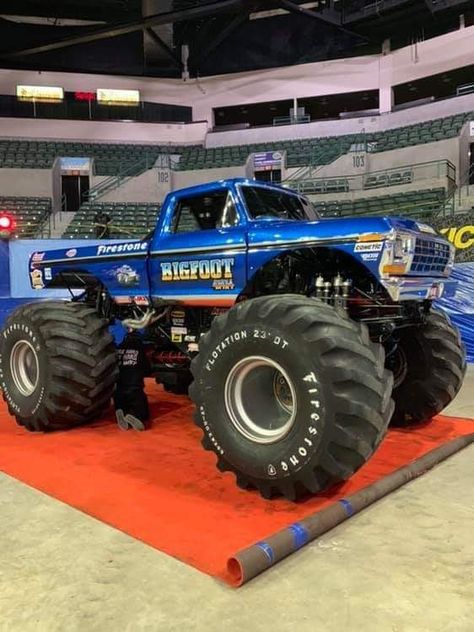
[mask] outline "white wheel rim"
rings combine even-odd
[[[31,343],[25,340],[20,340],[15,343],[10,354],[10,368],[13,381],[16,387],[21,394],[26,397],[30,396],[36,390],[39,379],[39,363],[37,354]]]
[[[267,357],[261,356],[250,356],[241,360],[234,365],[228,374],[225,385],[225,404],[228,415],[232,423],[239,433],[252,442],[260,444],[270,444],[281,440],[288,434],[294,425],[296,417],[296,393],[293,383],[288,374],[279,363]]]

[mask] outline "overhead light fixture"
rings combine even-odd
[[[137,90],[109,89],[97,89],[97,102],[103,104],[130,105],[138,105],[140,101],[140,92]]]
[[[62,87],[44,86],[18,85],[16,87],[16,97],[21,100],[40,101],[62,101],[64,97],[64,91]]]

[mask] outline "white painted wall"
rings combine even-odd
[[[53,120],[43,119],[0,118],[0,137],[7,138],[31,138],[81,141],[86,142],[138,143],[173,144],[202,144],[207,130],[207,123],[175,124],[165,124],[130,122]]]
[[[168,170],[153,168],[141,174],[126,181],[118,188],[107,193],[99,198],[98,201],[103,202],[150,202],[155,203],[163,201],[166,195],[170,190],[172,181],[171,172]],[[95,186],[107,178],[104,176],[93,176],[91,186]],[[168,174],[168,182],[163,182],[158,174]]]
[[[246,170],[245,166],[237,166],[235,167],[231,167],[211,169],[205,169],[193,171],[179,171],[173,172],[173,189],[178,189],[214,181],[224,179],[238,177],[246,177]]]
[[[383,95],[381,112],[390,108],[390,88],[394,85],[474,63],[474,25],[391,52],[386,55],[381,54],[319,62],[266,70],[216,76],[185,82],[181,80],[66,73],[8,70],[0,70],[0,94],[14,94],[17,83],[40,85],[56,85],[70,91],[81,90],[87,91],[105,87],[136,89],[140,90],[142,99],[148,101],[193,106],[193,120],[212,122],[212,108],[266,101],[351,92],[378,88]],[[111,123],[100,123],[105,126]]]
[[[3,168],[0,171],[0,195],[8,196],[52,197],[53,193],[53,184],[52,171],[47,169],[25,169]]]

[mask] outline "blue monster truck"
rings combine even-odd
[[[119,320],[126,327],[143,331],[154,377],[170,391],[188,392],[196,406],[195,421],[203,432],[203,447],[216,453],[218,469],[234,471],[239,486],[257,488],[264,498],[282,494],[291,500],[349,477],[372,456],[390,424],[423,421],[440,412],[455,396],[461,385],[465,368],[464,352],[458,334],[445,315],[432,309],[432,299],[455,294],[455,282],[449,279],[454,249],[428,226],[409,219],[389,217],[364,217],[321,220],[309,200],[287,189],[244,179],[231,179],[173,192],[167,197],[154,231],[141,241],[113,241],[34,253],[30,260],[31,286],[70,288],[71,301],[35,302],[21,307],[9,316],[0,338],[0,380],[4,398],[19,424],[31,430],[62,429],[91,421],[109,405],[117,374],[115,345],[108,326]]]

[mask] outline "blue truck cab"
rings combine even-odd
[[[315,259],[315,279],[323,277],[322,283],[331,283],[330,294],[334,277],[350,270],[365,275],[392,301],[420,301],[450,296],[455,292],[456,282],[448,278],[455,258],[453,247],[428,226],[410,219],[391,217],[358,217],[321,219],[306,198],[285,188],[239,178],[192,187],[170,193],[165,200],[155,230],[145,240],[100,242],[90,246],[33,253],[29,262],[32,287],[67,286],[98,281],[118,304],[143,304],[164,300],[188,306],[228,307],[248,294],[252,283],[270,269],[276,274],[274,262],[281,262],[285,254],[293,252],[312,252]],[[331,261],[327,261],[328,252],[332,252]]]

